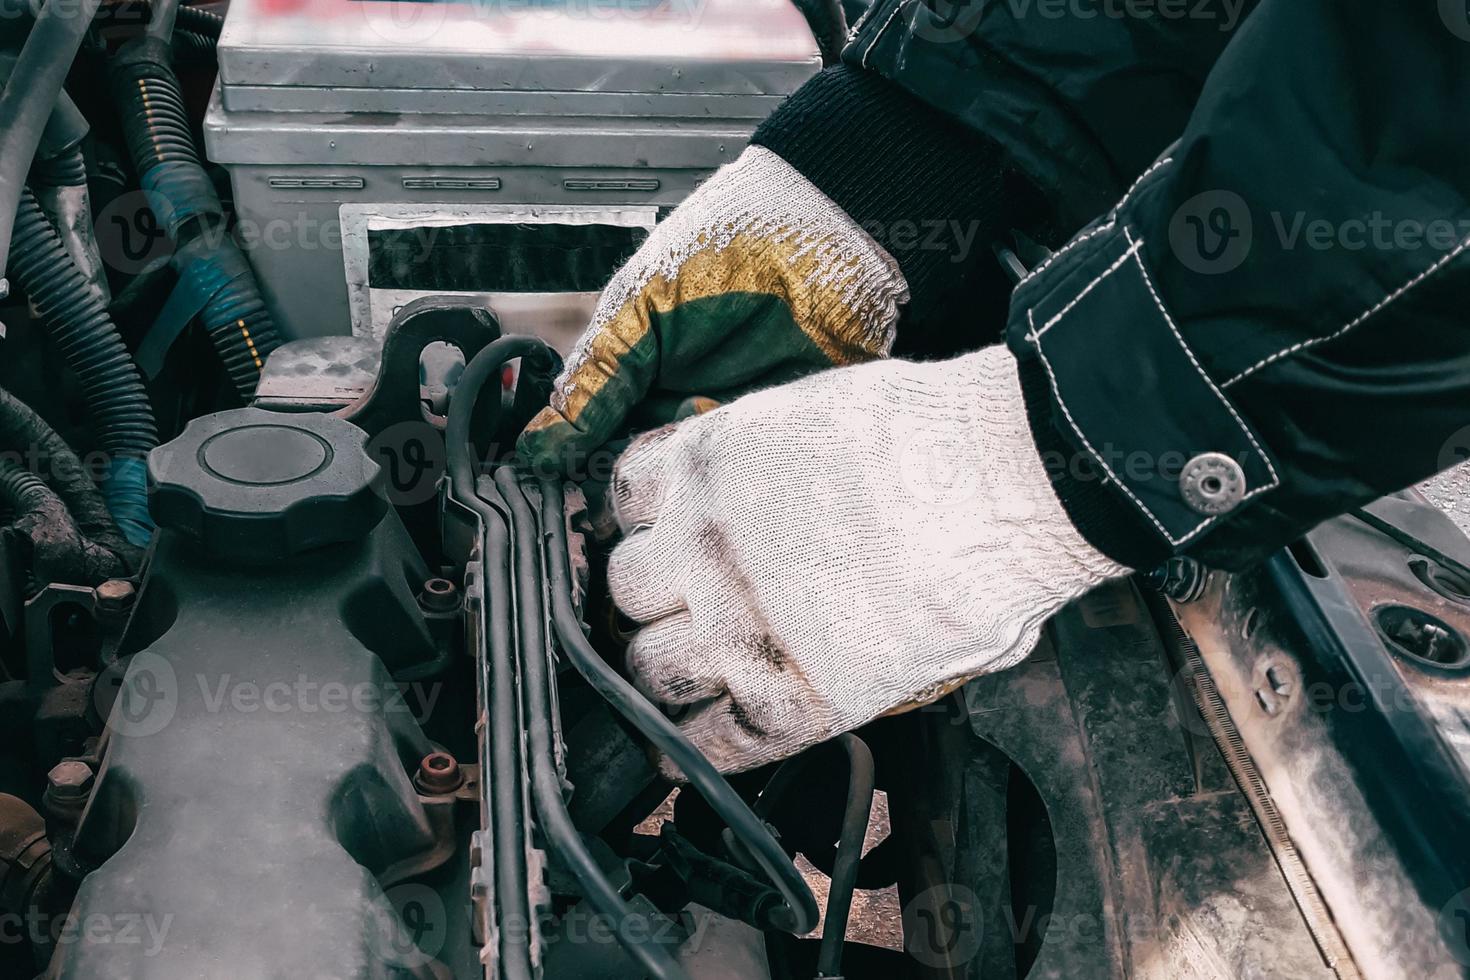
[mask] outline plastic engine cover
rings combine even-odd
[[[151,941],[132,944],[76,943],[59,946],[51,975],[66,978],[376,978],[432,975],[379,885],[435,848],[434,824],[411,783],[411,767],[431,748],[397,690],[390,671],[431,655],[435,646],[415,603],[414,588],[426,576],[403,527],[375,493],[376,467],[364,453],[365,433],[348,423],[321,415],[281,415],[247,408],[201,419],[150,459],[160,531],[155,556],[123,649],[134,650],[108,720],[109,741],[96,792],[78,830],[77,854],[96,869],[83,880],[72,912],[77,920],[147,922]]]

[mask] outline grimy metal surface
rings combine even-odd
[[[1121,581],[1083,598],[1055,618],[1050,629],[1051,647],[1013,670],[975,681],[964,690],[971,731],[1007,754],[1035,784],[1051,821],[1056,857],[1056,896],[1049,916],[1029,926],[1045,934],[1029,978],[1126,976],[1143,978],[1284,977],[1321,980],[1333,976],[1322,962],[1265,843],[1191,706],[1181,701],[1160,634],[1133,584]],[[1001,927],[1012,931],[1027,924],[1015,918]]]
[[[1384,619],[1385,612],[1406,610],[1463,643],[1470,627],[1470,585],[1425,564],[1422,555],[1349,516],[1321,525],[1300,543],[1249,574],[1212,575],[1200,600],[1175,607],[1180,621],[1196,647],[1270,804],[1264,819],[1278,820],[1362,976],[1442,979],[1466,976],[1470,955],[1464,923],[1470,916],[1470,868],[1464,843],[1470,823],[1464,695],[1470,676],[1464,664],[1421,658],[1413,646],[1438,634],[1402,630],[1403,616]],[[1441,552],[1470,556],[1470,544],[1448,518],[1411,493],[1371,504],[1374,513],[1427,538]]]

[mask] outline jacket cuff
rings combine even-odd
[[[1257,498],[1282,485],[1277,469],[1259,436],[1190,349],[1156,288],[1145,261],[1145,243],[1121,209],[1096,223],[1020,283],[1012,299],[1007,342],[1020,362],[1034,437],[1042,450],[1057,493],[1073,522],[1094,547],[1123,564],[1147,569],[1173,554],[1190,553],[1216,564],[1235,564],[1200,546],[1213,529],[1245,512]]]
[[[843,65],[829,68],[810,80],[757,129],[751,141],[777,153],[844,210],[898,262],[912,296],[900,324],[895,354],[910,356],[952,354],[998,340],[1010,287],[993,255],[992,245],[1016,229],[1038,238],[1051,219],[1043,197],[1017,172],[1006,167],[1000,145],[955,122],[873,72]]]

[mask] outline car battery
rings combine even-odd
[[[379,341],[395,311],[419,295],[461,293],[491,308],[506,333],[536,333],[564,352],[586,324],[599,289],[657,221],[715,169],[738,156],[759,121],[821,67],[816,44],[793,0],[461,0],[452,3],[387,0],[233,0],[219,44],[219,78],[204,122],[208,157],[229,170],[240,237],[285,340],[344,335]]]

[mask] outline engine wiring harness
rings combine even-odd
[[[585,635],[573,605],[562,484],[555,478],[532,480],[506,463],[479,480],[469,432],[481,390],[513,359],[524,358],[545,368],[556,364],[556,355],[541,340],[507,336],[487,346],[469,362],[450,408],[445,434],[448,451],[448,494],[478,518],[482,535],[478,550],[486,587],[486,603],[503,614],[490,617],[483,653],[492,732],[487,740],[492,757],[485,760],[492,801],[498,915],[533,917],[523,875],[526,821],[520,811],[521,772],[529,774],[534,819],[554,853],[575,876],[590,903],[613,924],[614,934],[644,971],[660,980],[674,980],[686,975],[668,949],[646,940],[651,930],[624,927],[638,913],[626,901],[581,838],[568,813],[558,771],[551,722],[556,704],[548,666],[555,661],[552,639],[583,680],[679,769],[719,816],[779,901],[768,902],[766,928],[799,934],[811,931],[819,921],[816,901],[804,878],[766,825],[676,726],[597,653]],[[502,968],[507,976],[532,976],[528,949],[510,949],[502,942]],[[524,725],[527,758],[520,760],[517,721]]]

